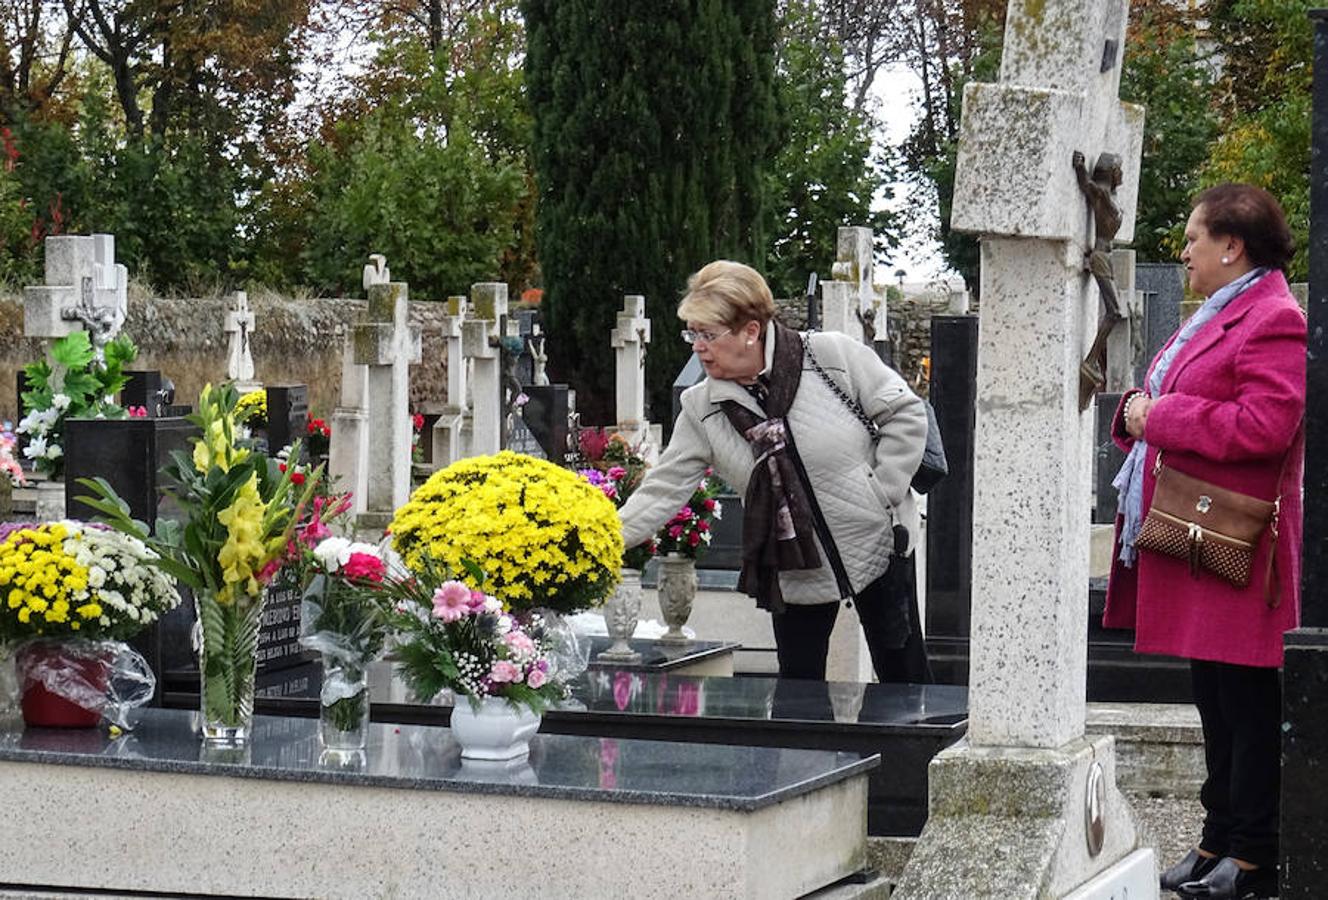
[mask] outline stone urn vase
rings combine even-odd
[[[608,635],[612,643],[609,648],[599,653],[597,659],[605,662],[634,663],[640,661],[641,655],[631,649],[629,642],[635,631],[639,616],[642,594],[640,569],[623,568],[621,572],[621,579],[619,585],[602,608]]]
[[[658,596],[662,617],[668,626],[667,632],[659,638],[659,643],[682,644],[690,641],[681,629],[690,616],[698,584],[694,559],[671,551],[660,560]]]

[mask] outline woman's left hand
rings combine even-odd
[[[1125,429],[1130,436],[1138,439],[1143,438],[1146,420],[1152,405],[1156,402],[1155,398],[1140,394],[1130,400],[1125,419]]]

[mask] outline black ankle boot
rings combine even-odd
[[[1200,854],[1197,849],[1193,849],[1180,861],[1160,874],[1160,888],[1165,891],[1176,891],[1182,884],[1200,879],[1218,863],[1220,857],[1206,857]]]
[[[1187,898],[1208,898],[1212,900],[1254,900],[1276,896],[1278,887],[1276,867],[1262,867],[1251,870],[1241,869],[1232,858],[1223,858],[1199,879],[1184,883],[1177,889],[1181,896]]]

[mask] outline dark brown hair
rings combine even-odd
[[[1211,235],[1240,238],[1244,243],[1246,255],[1253,265],[1285,270],[1294,253],[1294,242],[1281,205],[1269,192],[1249,184],[1224,183],[1201,192],[1194,200],[1193,208],[1203,207],[1202,217],[1204,225]]]

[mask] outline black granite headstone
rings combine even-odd
[[[1153,359],[1180,325],[1180,314],[1185,286],[1185,271],[1182,266],[1171,263],[1138,263],[1135,271],[1136,289],[1143,293],[1143,351],[1135,376],[1135,384],[1142,386],[1147,370]]]
[[[1095,498],[1092,522],[1099,524],[1112,524],[1115,520],[1117,505],[1117,491],[1111,484],[1124,461],[1125,453],[1117,447],[1111,436],[1111,427],[1121,394],[1103,392],[1096,396],[1096,416],[1094,470]]]
[[[933,316],[931,320],[931,354],[930,397],[945,446],[949,472],[928,494],[926,615],[928,636],[969,636],[972,577],[973,483],[974,436],[977,389],[978,318],[974,316]]]
[[[268,444],[270,453],[275,456],[282,448],[291,444],[296,440],[306,438],[308,410],[308,399],[307,386],[303,384],[267,385],[266,392],[268,415]]]
[[[259,673],[281,670],[311,660],[314,654],[301,648],[298,642],[301,620],[300,611],[302,593],[299,583],[284,569],[268,587],[264,604],[257,651]]]
[[[163,415],[162,378],[160,371],[154,370],[131,370],[124,373],[128,378],[120,397],[120,404],[125,407],[143,407],[149,417],[158,417]]]
[[[1328,9],[1309,12],[1315,28],[1310,196],[1307,404],[1305,423],[1304,514],[1301,626],[1285,634],[1285,659],[1283,673],[1283,728],[1281,788],[1281,879],[1279,896],[1285,900],[1309,900],[1323,896],[1328,880],[1328,749],[1328,617],[1328,411],[1320,399],[1328,389]]]
[[[563,463],[568,453],[569,419],[569,390],[567,384],[541,385],[524,385],[523,390],[529,400],[522,409],[521,423],[543,451],[544,458],[559,464]]]
[[[73,519],[90,519],[96,514],[77,499],[88,492],[76,483],[79,478],[103,477],[129,506],[130,517],[145,523],[154,532],[159,519],[179,518],[179,509],[161,494],[161,468],[168,462],[172,451],[190,452],[198,427],[181,418],[131,418],[118,420],[98,419],[69,419],[65,425],[66,514]],[[158,676],[158,693],[166,670],[185,664],[191,659],[190,634],[195,616],[191,597],[185,590],[182,603],[132,642]]]
[[[695,354],[691,354],[678,376],[674,380],[672,388],[672,414],[668,431],[671,433],[672,427],[672,422],[676,420],[681,411],[681,395],[685,390],[702,381],[706,376],[699,359]]]

